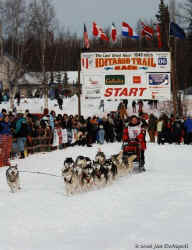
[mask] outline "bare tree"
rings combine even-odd
[[[0,10],[1,20],[3,24],[4,33],[8,36],[12,36],[13,38],[17,39],[22,36],[21,35],[23,32],[26,20],[26,4],[25,0],[1,0],[0,5]]]
[[[180,22],[184,23],[187,27],[192,21],[192,0],[187,0],[184,2],[180,3],[176,9],[176,17],[179,18]]]
[[[26,5],[25,0],[14,0],[16,1],[8,0],[0,1],[0,10],[2,29],[2,35],[5,39],[9,39],[11,41],[9,51],[9,55],[15,58],[13,63],[10,63],[10,59],[6,61],[7,67],[7,77],[9,85],[10,99],[10,106],[12,110],[14,106],[14,86],[16,86],[17,79],[21,76],[23,72],[22,67],[22,60],[24,44],[24,33],[26,21]],[[1,55],[3,56],[4,52],[2,45],[1,46],[2,51]]]
[[[45,105],[44,103],[45,108],[48,108],[48,86],[47,67],[47,62],[46,55],[50,46],[52,45],[54,37],[54,29],[56,28],[57,22],[54,7],[51,2],[51,0],[31,0],[31,1],[29,5],[29,28],[28,32],[30,32],[34,37],[40,41],[40,58],[39,58],[43,77],[42,79],[43,89],[44,89]]]

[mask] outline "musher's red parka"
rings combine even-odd
[[[139,122],[135,124],[129,123],[127,127],[124,128],[123,133],[123,142],[128,142],[128,143],[135,140],[135,141],[139,142],[141,151],[146,149],[146,143],[145,138],[146,132],[143,126],[142,122],[138,121]]]

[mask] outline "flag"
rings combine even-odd
[[[98,36],[99,32],[99,29],[96,23],[94,21],[93,23],[92,26],[93,24],[92,28],[92,32],[94,36]]]
[[[142,29],[141,35],[145,37],[149,40],[152,40],[154,32],[153,28],[149,27],[151,26],[146,26],[142,21],[141,24],[143,27],[143,31]]]
[[[129,38],[134,38],[138,39],[139,37],[133,30],[131,26],[125,22],[122,22],[122,36],[131,37]]]
[[[162,48],[162,44],[161,35],[160,26],[158,23],[156,27],[157,34],[158,44],[158,48]]]
[[[127,37],[130,36],[128,37],[133,36],[133,28],[132,30],[131,26],[128,26],[130,25],[124,22],[122,22],[122,35]]]
[[[174,36],[178,38],[184,39],[185,37],[185,33],[184,31],[180,26],[173,22],[171,22],[170,25],[170,35]]]
[[[88,37],[87,29],[85,23],[84,25],[84,48],[89,49],[90,47],[90,45]]]
[[[105,33],[103,32],[102,28],[99,28],[99,36],[101,40],[109,41],[109,39]]]
[[[100,38],[101,39],[107,41],[109,41],[109,39],[105,33],[103,32],[102,28],[100,28],[94,21],[93,23],[93,27],[92,32],[94,36],[99,36]]]
[[[115,42],[117,38],[117,31],[114,23],[112,23],[111,37],[113,42]]]
[[[88,69],[89,67],[89,62],[88,58],[82,58],[82,68],[84,68]]]

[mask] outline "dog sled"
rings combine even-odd
[[[141,147],[140,143],[136,140],[130,140],[127,142],[123,142],[122,148],[123,152],[123,158],[125,162],[133,156],[136,156],[132,158],[133,160],[133,170],[136,172],[140,172],[143,166],[142,164]]]

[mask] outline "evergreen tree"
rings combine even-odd
[[[156,17],[158,22],[160,26],[161,36],[163,47],[163,49],[168,49],[169,37],[169,24],[170,20],[168,6],[165,5],[164,0],[160,0],[158,15],[157,13]]]
[[[191,86],[192,80],[192,63],[191,59],[192,55],[192,0],[186,0],[186,1],[183,5],[184,14],[183,18],[185,23],[186,23],[187,28],[187,32],[186,53],[186,57],[187,61],[186,66],[187,70],[186,75],[186,87],[189,86]]]

